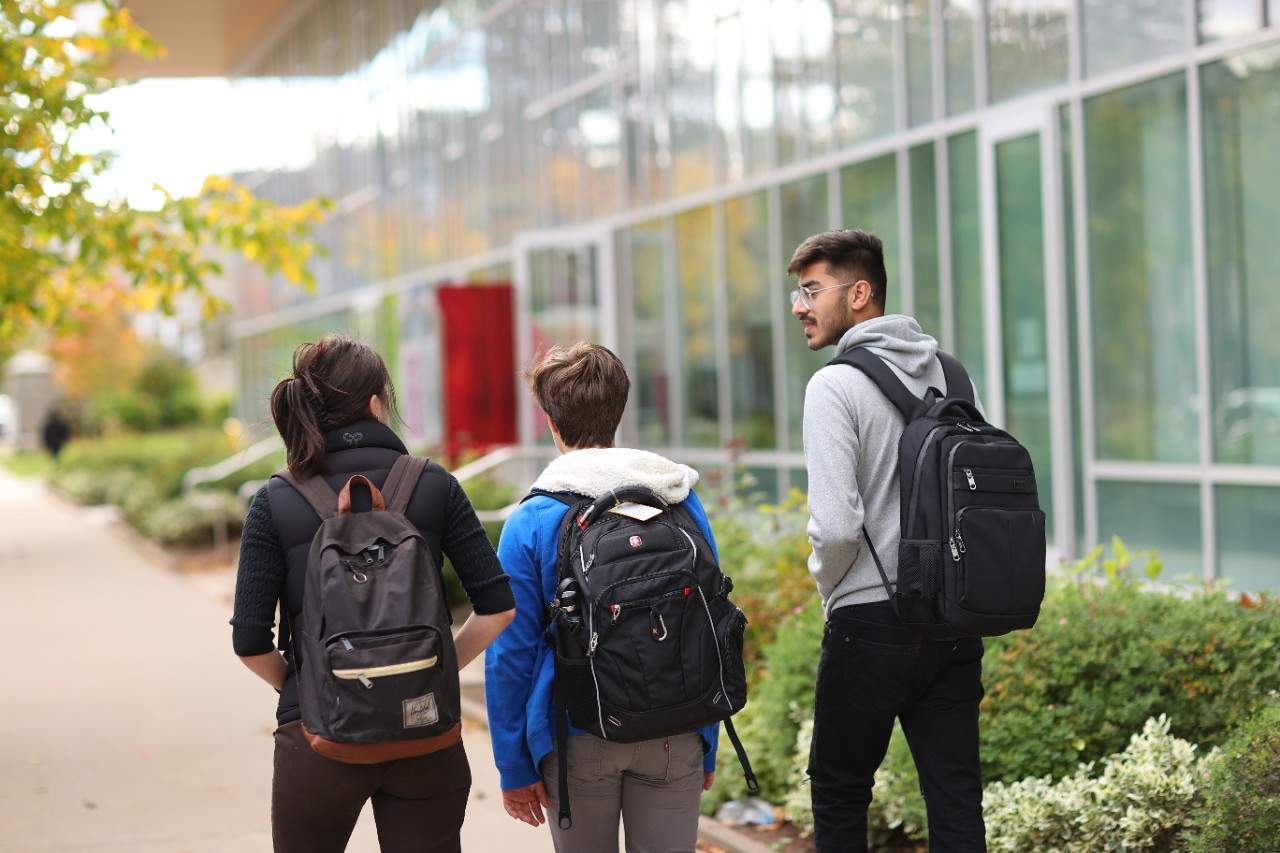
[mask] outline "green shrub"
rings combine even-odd
[[[1223,747],[1221,761],[1211,768],[1204,794],[1204,805],[1197,813],[1194,827],[1187,833],[1188,849],[1194,853],[1221,853],[1226,850],[1253,853],[1271,853],[1280,849],[1280,704],[1272,690],[1271,699],[1261,711],[1242,725]]]
[[[782,803],[789,790],[800,720],[812,718],[814,695],[814,675],[819,657],[824,620],[821,607],[816,603],[784,620],[773,643],[764,650],[762,664],[755,672],[747,707],[733,718],[760,785],[759,796],[772,803]],[[720,803],[747,795],[746,786],[741,773],[734,768],[732,753],[724,737],[715,787],[703,799],[703,813],[713,813]]]
[[[1196,746],[1169,734],[1170,722],[1163,716],[1147,721],[1122,753],[1103,759],[1100,774],[1094,775],[1092,762],[1080,766],[1075,773],[1056,782],[1049,776],[1010,783],[994,782],[988,786],[983,797],[989,850],[1015,851],[1050,850],[1066,853],[1098,853],[1114,850],[1170,851],[1183,849],[1178,835],[1189,822],[1199,802],[1199,789],[1216,759],[1215,752],[1197,759]]]
[[[898,849],[903,839],[924,838],[927,831],[927,814],[913,757],[900,724],[896,722],[885,758],[876,772],[872,803],[868,815],[868,834],[873,849]]]
[[[1205,747],[1221,744],[1236,725],[1257,707],[1260,698],[1280,683],[1280,607],[1272,600],[1247,608],[1217,592],[1189,594],[1143,589],[1123,567],[1099,585],[1092,578],[1057,588],[1046,601],[1036,628],[988,640],[984,668],[985,697],[981,717],[984,780],[1005,782],[1048,775],[1059,777],[1070,775],[1078,763],[1098,760],[1119,751],[1147,719],[1165,714],[1175,722],[1174,734]]]
[[[239,535],[244,519],[243,507],[234,495],[223,491],[198,495],[188,495],[153,505],[139,512],[132,524],[146,537],[165,546],[203,546],[213,544],[216,527],[223,526],[230,542]]]

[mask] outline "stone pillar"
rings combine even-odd
[[[52,383],[52,360],[42,353],[25,349],[11,357],[6,366],[6,392],[12,399],[14,410],[14,421],[12,425],[12,435],[6,435],[4,439],[18,450],[35,450],[41,448],[41,428],[48,413],[54,404],[57,396]]]

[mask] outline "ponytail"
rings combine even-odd
[[[316,342],[301,344],[293,354],[293,375],[281,380],[272,391],[270,401],[272,417],[285,444],[287,465],[291,474],[300,480],[327,471],[325,433],[369,417],[368,406],[370,398],[375,395],[387,400],[390,411],[395,414],[395,398],[388,371],[380,355],[369,346],[346,336],[329,334]]]

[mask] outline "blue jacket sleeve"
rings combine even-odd
[[[542,779],[528,745],[527,734],[530,725],[528,705],[534,689],[539,655],[545,631],[545,607],[539,558],[539,527],[536,500],[520,505],[505,522],[499,541],[498,556],[503,568],[511,578],[510,585],[516,601],[516,618],[486,650],[485,663],[486,701],[491,742],[502,789],[511,790],[534,784]]]
[[[684,503],[697,523],[700,531],[712,550],[718,562],[718,552],[714,536],[704,508],[695,492],[691,491]],[[720,723],[698,730],[704,739],[704,772],[713,772],[716,768],[716,759],[720,729]]]

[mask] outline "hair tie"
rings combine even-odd
[[[296,377],[301,384],[302,394],[312,410],[318,425],[323,432],[331,429],[328,413],[321,400],[309,384],[300,377]]]

